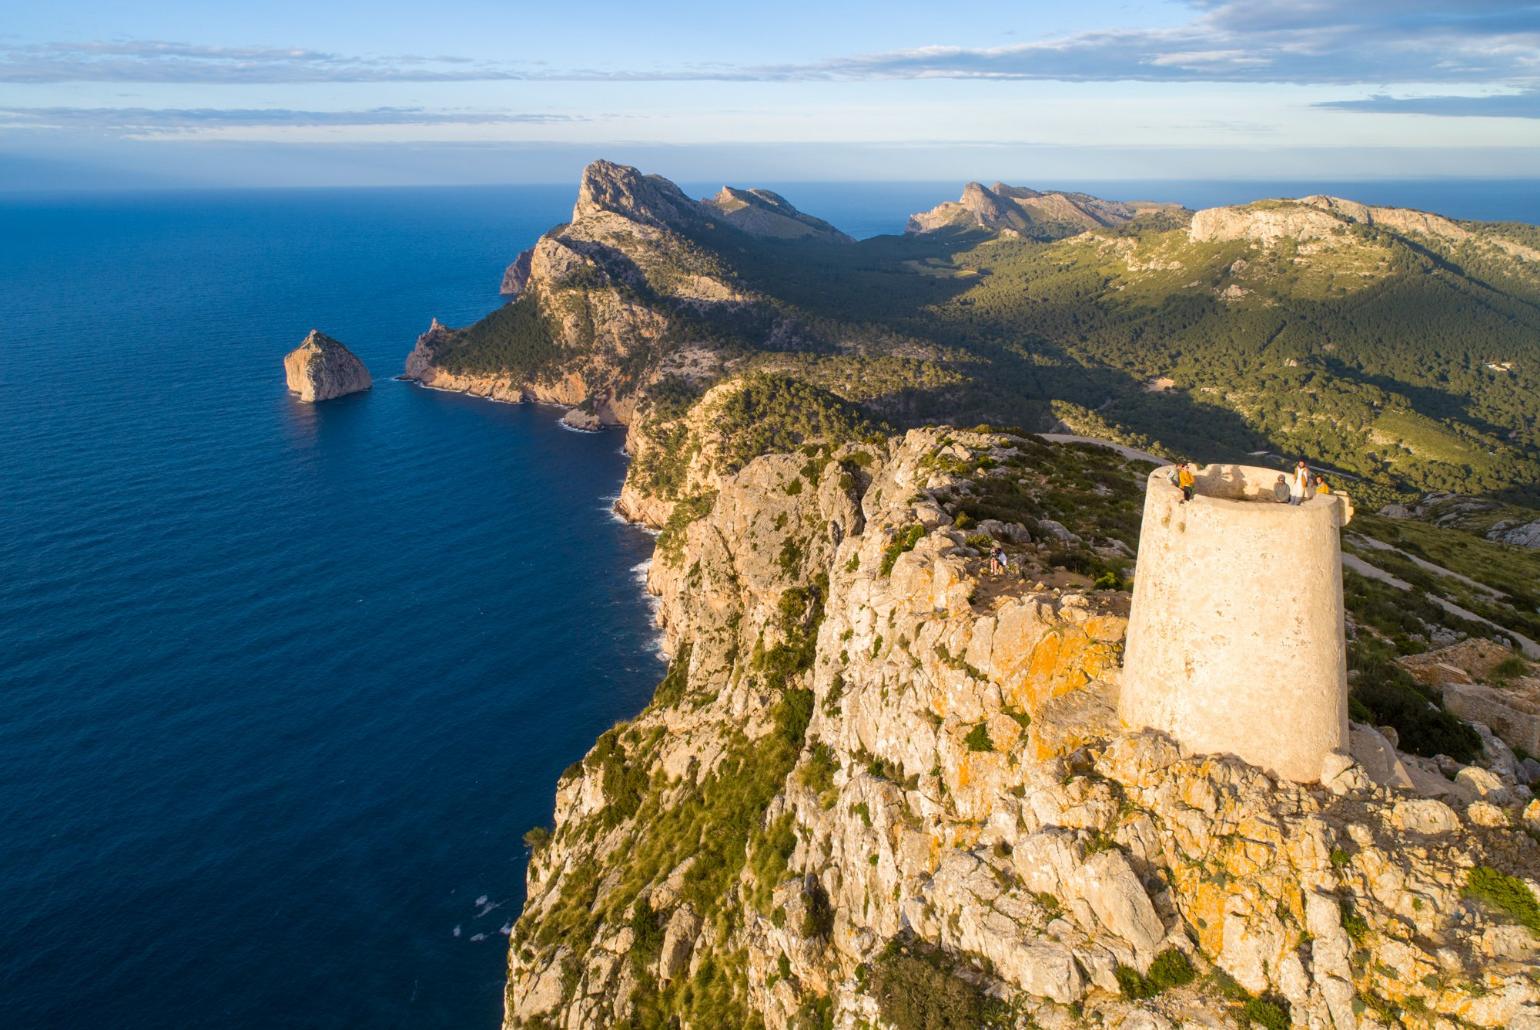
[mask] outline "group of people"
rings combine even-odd
[[[1317,473],[1312,473],[1304,461],[1300,459],[1291,475],[1280,474],[1272,489],[1276,500],[1294,505],[1302,504],[1309,496],[1330,494],[1331,490],[1324,477]]]
[[[1300,505],[1311,496],[1331,494],[1331,490],[1324,477],[1311,471],[1302,458],[1297,463],[1291,474],[1279,474],[1272,490],[1277,501],[1294,505]],[[1183,461],[1178,464],[1173,483],[1180,489],[1182,496],[1180,503],[1184,504],[1194,499],[1195,491],[1195,477],[1189,462]]]

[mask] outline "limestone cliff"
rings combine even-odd
[[[692,456],[669,480],[695,478],[690,509],[672,508],[649,575],[673,664],[646,711],[610,731],[558,783],[555,828],[531,853],[526,907],[511,936],[507,1026],[1015,1026],[1323,1026],[1540,1026],[1535,888],[1540,849],[1525,831],[1540,809],[1497,761],[1416,790],[1401,755],[1371,727],[1354,727],[1354,751],[1321,787],[1282,783],[1232,757],[1189,754],[1159,734],[1123,732],[1115,718],[1127,600],[1113,573],[1097,586],[1084,571],[1126,555],[1143,469],[1110,452],[953,430],[916,430],[899,437],[765,454],[740,465]],[[1012,574],[990,575],[981,552],[999,542],[1011,553]],[[692,433],[707,434],[723,397],[707,394]]]
[[[1127,224],[1141,215],[1159,212],[1181,214],[1179,205],[1110,201],[1087,194],[1055,191],[1044,192],[997,182],[991,188],[971,181],[965,185],[960,201],[943,203],[928,211],[910,216],[906,231],[915,234],[952,230],[975,230],[1044,239],[1057,239],[1088,230]]]
[[[830,241],[851,242],[851,238],[827,222],[799,211],[783,197],[771,191],[762,189],[742,189],[724,186],[718,194],[701,202],[717,212],[732,225],[752,235],[788,239],[816,238]]]
[[[300,346],[285,356],[284,365],[288,388],[304,402],[317,402],[370,389],[373,382],[364,364],[342,344],[313,328]]]
[[[1353,227],[1376,228],[1440,248],[1469,244],[1475,248],[1518,260],[1522,266],[1540,261],[1540,251],[1499,235],[1477,235],[1467,226],[1438,215],[1417,210],[1368,205],[1327,195],[1313,195],[1293,200],[1267,200],[1239,206],[1204,209],[1193,215],[1188,234],[1194,242],[1244,240],[1269,246],[1286,239],[1298,242],[1319,242],[1331,246],[1348,246],[1354,242]]]
[[[585,168],[570,222],[546,233],[508,268],[501,288],[516,299],[473,326],[454,330],[434,321],[407,359],[404,377],[430,386],[511,401],[529,400],[584,407],[604,426],[629,423],[642,389],[664,374],[692,375],[721,363],[709,355],[721,347],[708,324],[730,320],[760,300],[701,241],[735,234],[845,238],[826,223],[805,215],[770,191],[726,190],[711,202],[695,202],[666,179],[601,160]],[[795,329],[772,311],[758,326],[771,338],[795,343]]]

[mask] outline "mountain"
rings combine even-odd
[[[852,242],[850,237],[823,220],[800,212],[780,195],[764,189],[741,189],[724,186],[718,194],[702,202],[715,211],[730,224],[752,235],[772,238],[791,239],[815,238],[835,242]]]
[[[960,201],[944,203],[926,212],[910,216],[907,233],[962,232],[977,230],[993,234],[1003,233],[1043,240],[1057,239],[1094,229],[1122,226],[1142,217],[1162,215],[1179,218],[1187,213],[1178,205],[1111,201],[1083,193],[1051,191],[1045,192],[996,182],[991,188],[972,181],[965,186]]]
[[[703,386],[730,368],[753,365],[794,375],[899,426],[942,420],[1070,429],[1155,449],[1213,458],[1304,455],[1389,495],[1444,491],[1502,493],[1505,500],[1540,504],[1540,431],[1533,400],[1540,382],[1540,230],[1528,225],[1468,222],[1326,197],[1270,200],[1188,214],[1173,206],[1102,201],[1085,195],[969,185],[962,202],[914,217],[917,225],[972,227],[852,242],[770,192],[729,188],[699,203],[662,178],[600,161],[585,171],[571,222],[548,233],[509,272],[516,300],[476,325],[425,337],[413,366],[441,387],[590,407],[605,424],[628,423],[643,390],[662,380]]]
[[[1540,765],[1454,712],[1480,712],[1515,741],[1540,725],[1525,706],[1540,680],[1513,646],[1540,640],[1540,552],[1503,543],[1509,529],[1531,524],[1539,476],[1540,231],[1309,196],[1197,212],[1141,211],[1114,224],[1001,223],[852,242],[822,230],[776,195],[735,189],[697,203],[664,179],[603,162],[586,169],[571,221],[546,233],[523,260],[513,301],[469,328],[432,324],[408,359],[407,376],[438,387],[574,406],[585,423],[624,424],[631,461],[617,510],[659,532],[648,576],[671,665],[646,710],[609,731],[556,784],[555,825],[530,830],[527,902],[511,933],[505,1026],[1172,1026],[1522,1026],[1539,1019],[1537,907]],[[1233,757],[1192,754],[1157,734],[1127,732],[1115,716],[1147,461],[1102,447],[1044,442],[1030,432],[1057,427],[1159,451],[1264,463],[1307,453],[1361,509],[1343,542],[1352,748],[1317,786],[1282,783]],[[1006,220],[1056,208],[998,186],[987,191]],[[995,547],[1008,552],[1011,576],[987,571]],[[1110,211],[1065,194],[1086,219]]]

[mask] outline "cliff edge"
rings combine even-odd
[[[1191,753],[1157,732],[1127,732],[1116,719],[1128,598],[1119,574],[1132,550],[1145,465],[1105,451],[996,434],[930,428],[896,436],[826,433],[774,451],[775,419],[713,391],[678,441],[687,458],[642,482],[685,483],[668,509],[650,575],[672,664],[646,711],[611,730],[559,780],[554,829],[533,833],[527,902],[510,941],[506,1026],[883,1026],[1326,1026],[1540,1026],[1535,878],[1540,874],[1540,808],[1498,761],[1444,775],[1430,762],[1401,754],[1371,726],[1353,726],[1353,746],[1319,786],[1283,782],[1233,757]],[[755,450],[709,435],[745,409],[766,427]],[[998,544],[1010,554],[1011,573],[990,573],[986,553]]]

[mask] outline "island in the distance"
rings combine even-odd
[[[313,403],[367,390],[372,387],[372,379],[365,365],[341,343],[313,328],[300,346],[284,357],[284,368],[288,387],[302,402]]]
[[[556,783],[555,822],[526,836],[531,851],[524,910],[511,932],[504,1024],[508,1027],[894,1027],[1083,1025],[1168,1030],[1179,1025],[1366,1029],[1540,1026],[1540,550],[1513,545],[1540,518],[1540,229],[1454,220],[1322,196],[1194,211],[995,184],[911,219],[909,233],[856,242],[766,190],[725,190],[704,202],[665,179],[601,161],[585,170],[571,221],[546,233],[505,277],[512,301],[469,328],[434,324],[412,350],[406,375],[428,385],[577,408],[592,424],[625,426],[632,459],[617,509],[659,532],[647,588],[657,597],[670,666],[650,705],[601,737]],[[1155,513],[1173,539],[1223,501],[1202,495],[1189,507],[1147,456],[1198,456],[1250,467],[1264,486],[1283,456],[1308,455],[1359,509],[1342,537],[1342,607],[1321,616],[1330,625],[1332,752],[1280,776],[1272,754],[1209,754],[1179,712],[1141,726],[1120,719],[1133,576],[1146,488],[1174,492]],[[1268,725],[1255,742],[1286,738],[1298,706],[1291,683],[1243,683]],[[1336,602],[1335,519],[1325,558],[1285,554],[1276,565],[1277,590],[1293,584],[1290,561],[1328,561],[1312,573]],[[1248,500],[1269,520],[1336,509],[1321,497],[1304,511]],[[1200,584],[1205,604],[1225,604],[1223,573]],[[1056,431],[1123,445],[1119,449],[1047,440]],[[1210,522],[1216,548],[1236,537]]]

